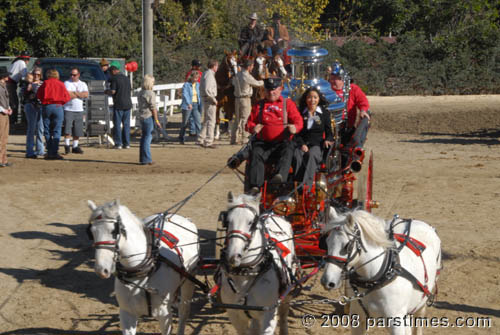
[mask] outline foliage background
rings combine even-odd
[[[236,49],[238,33],[247,22],[247,16],[252,12],[258,13],[262,25],[268,24],[273,11],[279,11],[295,41],[318,42],[329,51],[328,63],[337,59],[343,63],[355,81],[370,94],[391,95],[416,94],[461,94],[500,93],[500,3],[496,0],[346,0],[342,1],[330,0],[166,0],[155,7],[154,71],[158,82],[182,82],[192,59],[197,58],[205,64],[211,58],[221,59],[224,50]],[[142,0],[0,0],[0,55],[16,55],[25,49],[38,57],[48,56],[69,57],[118,57],[141,62],[141,24]],[[345,43],[339,46],[332,40],[332,36],[342,37]],[[387,43],[382,36],[396,37],[396,43]],[[367,36],[372,42],[366,44]]]

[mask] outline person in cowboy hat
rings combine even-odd
[[[9,117],[12,113],[9,103],[9,94],[7,88],[7,81],[9,78],[9,73],[5,67],[1,67],[0,70],[0,167],[7,167],[11,165],[11,164],[7,162],[7,144],[9,132]]]
[[[265,163],[270,162],[277,162],[276,168],[278,171],[271,180],[274,183],[279,183],[287,180],[293,156],[294,145],[291,141],[292,136],[301,131],[303,127],[303,120],[294,102],[281,96],[282,88],[282,79],[277,77],[272,77],[264,80],[264,85],[266,92],[265,98],[253,106],[251,113],[246,125],[246,130],[254,135],[250,154],[249,181],[249,194],[257,194],[264,183],[265,173]]]
[[[264,31],[257,23],[258,17],[256,13],[252,13],[248,18],[250,20],[248,25],[242,28],[240,32],[238,41],[240,49],[240,56],[248,56],[255,57],[256,53],[256,48],[261,43],[264,36]]]
[[[272,48],[274,47],[278,49],[286,49],[288,45],[289,41],[289,34],[287,29],[285,25],[281,24],[281,20],[282,16],[279,13],[275,12],[272,17],[273,23],[266,28],[266,32],[264,40],[264,44],[268,49],[268,53],[271,57],[272,53]]]
[[[111,74],[109,70],[110,63],[104,58],[102,58],[100,62],[99,61],[100,66],[106,77],[107,81],[109,81]]]

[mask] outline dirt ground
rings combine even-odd
[[[118,309],[112,290],[113,279],[102,280],[93,273],[93,251],[84,228],[90,214],[85,201],[90,198],[99,204],[117,198],[140,217],[165,210],[193,192],[224,166],[225,160],[238,149],[222,139],[217,150],[202,149],[190,142],[183,146],[177,143],[152,145],[152,155],[157,164],[153,166],[138,166],[138,143],[136,138],[130,150],[113,150],[83,142],[84,155],[68,155],[64,161],[29,160],[24,158],[24,136],[16,135],[9,138],[9,159],[14,167],[0,169],[0,240],[2,252],[0,259],[0,334],[119,334]],[[499,230],[500,198],[500,96],[393,97],[370,97],[374,120],[367,142],[375,157],[374,198],[382,204],[374,213],[389,220],[395,212],[406,218],[418,218],[436,227],[442,240],[444,255],[444,269],[439,280],[439,293],[436,305],[428,310],[429,317],[448,317],[453,324],[456,317],[491,318],[490,328],[428,328],[423,331],[430,334],[500,334],[500,234]],[[227,191],[241,192],[242,184],[231,170],[225,169],[183,207],[179,214],[192,218],[204,236],[213,236],[218,214],[225,206]],[[193,305],[188,331],[192,334],[235,334],[225,314],[206,305]],[[321,334],[330,332],[347,333],[346,328],[324,329],[318,323],[308,330],[302,326],[301,317],[308,312],[318,317],[323,313],[339,312],[338,306],[318,305],[293,306],[289,314],[290,334]],[[326,292],[314,278],[312,291],[305,291],[299,299],[324,297],[337,298],[342,292]],[[147,319],[139,323],[140,334],[156,334],[160,331],[155,321]],[[172,133],[177,130],[176,115],[170,125]],[[381,334],[381,329],[369,333]]]

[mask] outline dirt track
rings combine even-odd
[[[0,169],[0,186],[2,190],[0,236],[2,255],[0,261],[0,334],[119,334],[118,311],[112,292],[112,280],[101,280],[93,272],[93,253],[84,231],[89,212],[85,201],[90,198],[99,204],[117,197],[140,217],[167,209],[196,189],[223,166],[228,156],[237,149],[224,139],[217,150],[202,149],[191,143],[182,146],[177,144],[153,145],[152,154],[157,164],[151,167],[138,166],[138,143],[133,143],[132,149],[117,151],[95,146],[86,147],[84,156],[68,155],[64,161],[24,160],[24,137],[10,136],[8,148],[12,168]],[[453,322],[456,317],[490,317],[492,325],[490,329],[470,328],[453,328],[453,334],[500,334],[500,233],[498,229],[500,208],[500,96],[440,97],[369,97],[375,119],[367,141],[375,156],[374,196],[382,205],[374,213],[388,219],[396,212],[404,217],[421,219],[435,226],[443,242],[445,268],[440,278],[438,303],[427,311],[429,316],[448,317]],[[212,236],[219,210],[224,209],[227,191],[241,192],[241,183],[232,172],[226,169],[191,200],[179,213],[193,219],[205,236]],[[207,306],[194,306],[188,329],[192,334],[234,334],[225,313],[212,310]],[[291,334],[319,334],[336,331],[316,326],[306,331],[299,318],[305,313],[320,314],[319,310],[329,311],[326,306],[309,305],[293,308],[289,320]],[[139,327],[141,334],[159,333],[157,322],[144,320]],[[321,288],[318,281],[312,291],[304,293],[312,297],[323,296],[338,297],[340,292],[328,293]],[[448,334],[452,329],[425,329],[426,334]]]

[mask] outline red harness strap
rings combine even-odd
[[[179,240],[176,236],[165,230],[164,229],[161,233],[161,238],[160,235],[160,230],[159,228],[155,228],[154,236],[157,238],[160,237],[161,241],[165,243],[169,248],[175,250],[181,259],[182,261],[182,255],[180,251],[177,247]]]
[[[394,238],[401,243],[404,243],[406,240],[406,246],[411,250],[418,256],[421,257],[421,254],[426,248],[425,244],[411,237],[406,237],[408,236],[404,234],[400,234],[394,233]]]
[[[271,238],[267,232],[265,235],[266,239],[271,240],[276,246],[280,251],[281,257],[285,258],[290,252],[290,251],[283,243],[272,237]]]

